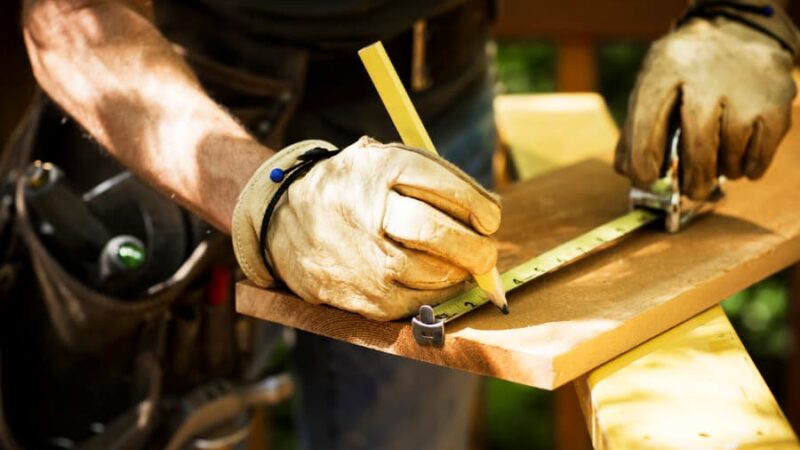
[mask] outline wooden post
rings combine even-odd
[[[246,450],[269,450],[271,446],[270,443],[270,414],[268,407],[262,406],[254,408],[254,416],[252,421],[250,435],[247,442]]]
[[[557,61],[556,65],[557,89],[563,92],[575,92],[596,91],[598,86],[597,77],[597,65],[594,42],[587,38],[570,38],[557,42]]]
[[[586,429],[584,419],[575,389],[570,383],[554,391],[554,402],[553,406],[554,422],[554,441],[556,450],[591,450],[591,441],[588,433],[583,431]]]

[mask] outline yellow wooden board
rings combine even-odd
[[[714,307],[598,368],[575,382],[588,424],[595,449],[800,449],[797,439],[768,388],[721,308]]]
[[[526,180],[561,167],[591,158],[610,158],[619,133],[602,97],[594,93],[575,94],[526,94],[504,95],[495,98],[494,105],[497,128],[501,141],[508,149],[520,180]]]

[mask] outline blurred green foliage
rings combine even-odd
[[[554,44],[541,40],[505,42],[498,43],[496,52],[498,92],[511,94],[520,93],[552,92],[556,90],[555,79],[556,52]],[[628,95],[633,85],[639,67],[649,45],[641,42],[611,42],[599,46],[597,54],[599,70],[598,74],[599,92],[603,94],[615,119],[621,124],[626,112]]]
[[[551,392],[535,389],[521,385],[495,379],[487,379],[486,384],[486,445],[487,449],[518,450],[536,448],[553,448],[553,417],[551,413],[553,397]]]
[[[790,348],[790,329],[788,319],[788,293],[786,287],[786,274],[780,273],[767,279],[742,292],[736,294],[725,301],[722,305],[740,337],[747,347],[752,357],[756,359],[774,359],[783,360],[789,356]]]
[[[555,90],[555,47],[546,41],[503,42],[497,45],[496,58],[497,79],[502,93],[551,92]]]
[[[635,42],[613,42],[601,46],[598,50],[599,78],[599,91],[605,98],[611,112],[618,124],[622,124],[627,110],[628,96],[634,84],[637,73],[647,49],[647,44]]]

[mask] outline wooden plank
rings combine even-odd
[[[587,159],[607,156],[610,149],[616,145],[619,132],[603,98],[595,93],[562,93],[558,94],[518,94],[497,96],[493,102],[498,135],[504,146],[508,148],[520,180],[526,180],[564,166],[573,164]]]
[[[595,449],[749,449],[753,448],[800,449],[800,444],[767,386],[720,307],[716,306],[600,367],[575,382],[587,420]]]
[[[800,259],[800,186],[796,171],[800,164],[800,127],[794,127],[778,152],[773,166],[759,182],[736,181],[728,185],[729,198],[716,214],[701,219],[677,235],[667,235],[655,229],[642,231],[616,246],[521,288],[509,296],[512,314],[505,317],[492,308],[483,308],[449,325],[443,349],[417,346],[407,321],[387,323],[372,322],[350,313],[323,306],[310,305],[285,292],[261,290],[245,282],[238,284],[236,305],[239,312],[381,351],[548,389],[555,388],[704,310],[736,292]],[[498,268],[504,270],[626,212],[628,182],[615,174],[605,161],[592,160],[552,172],[503,192],[503,224],[497,236],[500,253]]]
[[[655,1],[627,0],[561,0],[557,4],[544,0],[499,0],[499,12],[493,29],[495,37],[502,39],[514,39],[538,37],[559,39],[582,36],[593,39],[653,39],[668,31],[672,23],[688,5],[688,0],[663,0]]]

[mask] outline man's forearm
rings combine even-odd
[[[120,1],[40,0],[27,2],[23,18],[24,35],[35,76],[45,91],[71,115],[100,143],[130,169],[225,232],[229,232],[231,216],[238,194],[253,172],[272,152],[260,145],[228,114],[205,94],[193,73],[139,9]]]

